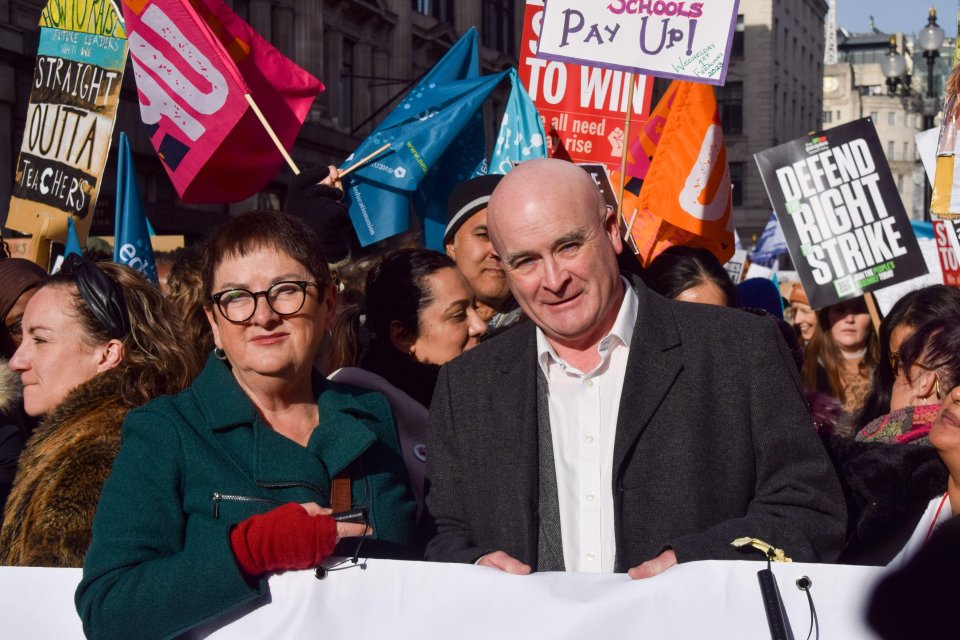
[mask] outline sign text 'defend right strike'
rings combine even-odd
[[[765,185],[783,229],[791,255],[813,306],[817,308],[925,274],[926,268],[872,123],[868,118],[768,149],[756,156]]]

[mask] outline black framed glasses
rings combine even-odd
[[[230,289],[212,294],[211,299],[217,307],[224,318],[231,323],[238,324],[246,322],[255,314],[259,297],[263,296],[271,310],[282,317],[294,314],[300,311],[306,299],[306,290],[308,286],[320,287],[320,283],[303,281],[282,281],[274,284],[267,290],[254,292],[240,288]]]

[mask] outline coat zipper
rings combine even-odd
[[[249,502],[261,502],[277,504],[281,504],[281,502],[273,499],[253,496],[249,496],[226,494],[215,492],[211,494],[211,498],[213,505],[213,518],[219,518],[220,502],[226,500],[226,501]]]
[[[273,489],[302,488],[307,488],[321,496],[324,495],[324,491],[320,488],[310,483],[297,481],[278,481],[274,482],[260,481],[256,482],[258,488]]]

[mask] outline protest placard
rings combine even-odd
[[[624,71],[719,85],[724,84],[737,16],[738,0],[713,0],[709,2],[679,2],[660,0],[612,0],[608,2],[596,2],[589,0],[550,0],[545,9],[537,56],[545,59],[580,63]]]
[[[871,120],[866,118],[789,142],[755,154],[763,181],[786,238],[790,255],[813,308],[819,308],[925,274],[927,269]]]
[[[943,272],[943,283],[949,286],[960,287],[960,263],[955,247],[957,236],[956,224],[951,221],[938,220],[933,222],[934,233],[938,254]],[[951,233],[954,237],[951,243]]]
[[[624,137],[629,89],[627,74],[622,71],[542,59],[536,56],[544,6],[543,0],[527,0],[524,18],[519,71],[521,79],[543,119],[550,156],[578,162],[602,163],[612,170],[619,168],[622,155],[627,148]],[[650,110],[653,82],[645,76],[634,76],[633,108],[631,116],[632,138],[639,134]]]
[[[723,265],[734,284],[739,284],[741,281],[745,272],[744,269],[747,259],[747,251],[743,249],[738,249],[734,251],[734,256]]]
[[[894,305],[902,298],[909,293],[929,286],[943,284],[944,279],[936,241],[932,238],[917,237],[920,254],[927,267],[927,273],[900,283],[874,291],[873,295],[881,313],[885,316],[889,313]]]
[[[7,224],[9,228],[35,234],[35,241],[52,239],[63,242],[66,238],[68,216],[72,216],[80,239],[86,238],[92,220],[104,166],[109,151],[127,51],[127,42],[121,19],[113,4],[90,0],[49,3],[41,14],[39,43],[26,119],[26,125],[15,176]]]

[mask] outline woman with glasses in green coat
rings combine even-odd
[[[241,215],[218,230],[208,245],[203,272],[207,313],[216,346],[200,376],[181,394],[160,398],[129,414],[124,424],[122,445],[95,517],[93,540],[75,600],[88,638],[174,637],[229,610],[266,595],[268,576],[275,572],[318,567],[345,537],[344,556],[353,553],[359,536],[369,535],[380,556],[405,557],[414,537],[415,506],[387,402],[380,394],[326,381],[311,366],[334,315],[336,288],[314,233],[299,220],[283,213],[257,212]],[[336,522],[330,515],[335,493],[346,488],[346,507],[366,509],[367,523]]]

